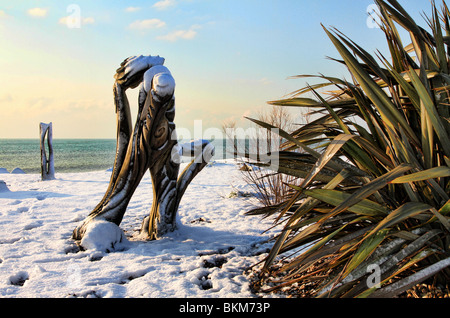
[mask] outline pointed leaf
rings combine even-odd
[[[346,224],[337,229],[337,230],[326,236],[320,240],[306,251],[293,261],[289,263],[279,271],[283,271],[288,270],[297,266],[306,258],[308,257],[327,243],[331,240],[347,226],[349,224]]]
[[[450,140],[449,136],[446,131],[445,127],[429,94],[414,70],[410,69],[410,74],[413,84],[417,91],[431,121],[433,125],[433,128],[437,135],[441,144],[442,144],[446,156],[450,157]]]
[[[380,230],[374,235],[372,235],[368,238],[364,240],[347,265],[343,274],[343,277],[345,277],[349,274],[370,256],[386,237],[389,231],[387,230]]]
[[[333,217],[335,215],[357,203],[373,194],[381,189],[387,185],[391,181],[395,179],[406,172],[412,168],[410,165],[402,164],[395,168],[391,171],[373,180],[362,187],[345,200],[335,208],[328,214],[327,218]]]
[[[272,101],[268,102],[268,104],[280,106],[284,106],[305,107],[321,107],[321,104],[315,100],[309,98],[305,98],[295,97],[296,98],[291,98],[287,99]]]
[[[331,205],[337,206],[338,205],[351,196],[351,194],[336,190],[314,189],[309,190],[304,190],[303,193],[316,199],[327,203]],[[363,215],[374,216],[387,215],[389,210],[383,206],[373,201],[365,199],[358,203],[348,208],[348,210],[354,213]]]
[[[440,271],[450,266],[450,257],[448,257],[415,273],[397,282],[387,286],[374,292],[370,297],[379,298],[391,298],[407,290],[413,286],[421,282],[434,275]]]
[[[390,126],[393,129],[397,129],[398,124],[402,127],[415,142],[419,143],[417,137],[405,119],[383,90],[381,89],[369,75],[359,64],[355,58],[345,47],[342,43],[325,28],[323,28],[341,55],[344,59],[346,64],[361,86],[367,95],[376,106],[384,120],[385,124]]]
[[[302,183],[301,187],[306,187],[322,169],[332,158],[344,145],[350,139],[355,137],[355,135],[343,134],[336,136],[330,144],[325,151],[317,161],[313,168],[311,170],[310,174],[306,177]]]
[[[419,202],[408,202],[398,208],[390,213],[387,217],[380,222],[378,224],[367,236],[373,235],[379,231],[393,226],[401,222],[406,219],[417,215],[424,212],[428,211],[434,207],[427,204]]]
[[[413,182],[422,181],[430,179],[447,177],[450,176],[450,167],[444,166],[439,166],[441,167],[436,167],[418,172],[403,176],[397,178],[391,181],[390,183],[398,184],[400,183]]]

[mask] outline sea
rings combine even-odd
[[[73,172],[83,172],[107,170],[113,167],[116,149],[116,139],[53,139],[52,143],[53,147],[55,170],[56,173],[60,172],[64,173]],[[40,173],[40,164],[41,160],[40,153],[40,143],[39,139],[0,139],[0,168],[5,168],[9,172],[16,168],[20,168],[26,173]],[[226,145],[225,140],[220,139],[212,141],[216,148],[216,154],[218,149],[225,149]]]

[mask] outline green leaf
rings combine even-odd
[[[345,224],[330,234],[321,239],[321,240],[308,249],[293,261],[288,264],[281,269],[281,271],[289,270],[290,269],[299,265],[304,259],[308,257],[327,243],[331,240],[347,226],[349,224]]]
[[[434,215],[444,226],[447,230],[449,233],[450,231],[450,223],[444,215],[443,215],[434,208],[431,209],[431,210]],[[434,217],[433,218],[434,220]]]
[[[389,0],[390,4],[394,7],[389,6],[385,1],[381,0],[376,0],[377,3],[387,11],[389,12],[391,17],[398,23],[408,31],[412,32],[415,35],[421,40],[425,42],[427,41],[422,31],[408,14],[401,6],[396,0]]]
[[[397,178],[391,181],[390,183],[398,184],[400,183],[413,182],[422,181],[430,179],[446,177],[450,176],[450,167],[444,166],[439,166],[441,167],[436,167],[418,172],[403,176]]]
[[[364,240],[347,265],[343,274],[343,277],[345,277],[349,274],[370,256],[386,237],[389,231],[385,229],[386,230],[381,230],[372,235],[368,238]]]
[[[317,200],[312,197],[307,197],[300,205],[294,213],[290,218],[286,226],[290,226],[293,223],[298,219],[310,211],[320,203],[323,201]],[[351,177],[351,173],[346,169],[344,169],[325,185],[324,184],[323,189],[328,190],[334,189],[336,187],[347,178]],[[303,193],[304,189],[294,185],[291,185],[291,187],[302,193]]]
[[[334,206],[337,206],[349,198],[353,194],[351,194],[336,190],[316,189],[309,190],[304,190],[303,193],[316,199],[327,203]],[[373,201],[365,199],[358,203],[349,207],[348,210],[354,213],[362,215],[373,216],[387,215],[389,210],[383,206]]]
[[[447,230],[448,231],[450,232],[450,223],[446,216],[446,215],[450,213],[450,200],[448,200],[438,211],[434,208],[430,209],[434,215],[427,223],[431,223],[437,220],[439,220]]]
[[[332,108],[325,100],[325,99],[313,89],[311,88],[312,91],[315,95],[322,103],[328,111],[333,118],[343,131],[344,133],[349,135],[351,134],[349,129],[348,128],[344,123],[340,117],[336,114]]]
[[[355,135],[343,134],[336,136],[318,160],[307,177],[303,180],[301,187],[306,187],[322,169],[344,145],[349,139],[356,137]]]
[[[391,181],[395,179],[406,172],[412,168],[410,165],[402,164],[395,168],[391,171],[377,178],[366,184],[354,193],[335,208],[328,214],[327,218],[332,217],[354,205],[378,191],[387,185]]]
[[[372,101],[379,111],[383,119],[385,124],[396,130],[399,124],[415,142],[419,143],[417,137],[405,119],[383,90],[381,89],[369,75],[360,65],[353,55],[348,51],[342,43],[325,28],[323,28],[343,58],[346,64],[361,86],[366,94]]]
[[[288,175],[303,179],[307,177],[309,173],[302,170],[284,166],[280,163],[278,167],[278,172]],[[319,172],[320,173],[315,176],[316,181],[328,182],[332,180],[332,177],[321,173]],[[254,164],[257,165],[259,164]]]
[[[319,78],[324,79],[330,81],[326,83],[313,84],[310,86],[305,87],[295,91],[290,94],[294,97],[296,97],[306,93],[311,92],[310,87],[313,87],[314,89],[318,89],[330,86],[339,85],[348,86],[352,86],[352,84],[344,80],[335,77],[325,76],[321,74],[319,75],[313,75],[306,74],[302,75],[292,76],[289,78]],[[273,102],[269,102],[269,104],[271,103]]]
[[[439,211],[440,214],[445,215],[450,214],[450,201],[449,199]]]
[[[391,169],[394,167],[394,166],[390,159],[386,154],[385,151],[383,151],[365,138],[361,137],[358,136],[358,137],[354,139],[355,143],[356,143],[368,153],[375,157],[380,162],[387,167]]]
[[[307,198],[300,206],[294,214],[288,221],[285,227],[282,231],[278,237],[267,258],[264,265],[264,270],[267,270],[274,260],[284,245],[286,240],[292,231],[292,228],[301,222],[301,216],[305,213],[309,211],[321,201],[317,201],[315,202]],[[326,189],[331,189],[335,187],[343,180],[348,177],[350,174],[347,169],[343,169],[338,175],[331,180],[328,184],[323,187]],[[299,189],[298,193],[301,193],[301,189]]]
[[[434,23],[433,32],[436,43],[436,48],[439,64],[441,71],[445,73],[446,74],[448,74],[448,68],[446,55],[442,30],[439,20],[440,19],[436,7],[434,7],[433,14],[433,21]]]
[[[382,230],[393,226],[401,222],[406,219],[417,215],[424,212],[428,211],[434,207],[427,204],[419,202],[408,202],[393,211],[385,218],[380,222],[378,224],[367,236],[373,235]]]
[[[447,133],[443,123],[437,111],[436,107],[431,98],[428,92],[414,70],[410,68],[410,74],[413,84],[416,89],[423,104],[435,131],[438,138],[443,147],[446,156],[450,157],[450,139]]]
[[[297,98],[292,98],[280,100],[272,101],[268,102],[268,104],[280,106],[309,107],[321,107],[321,104],[315,100],[309,98],[305,98],[295,97]]]
[[[316,158],[320,158],[321,154],[307,146],[282,129],[256,119],[248,118],[250,117],[244,117],[251,121],[279,135],[287,140],[292,142],[304,150],[311,155]],[[348,166],[344,164],[338,159],[332,159],[326,164],[330,167],[336,171],[340,171]],[[364,176],[364,172],[359,172]],[[354,172],[357,169],[353,169]]]
[[[409,98],[416,110],[420,111],[420,102],[419,97],[413,86],[410,84],[406,78],[408,72],[404,72],[400,74],[392,67],[386,59],[383,59],[383,61],[390,73],[396,80],[399,84],[400,86]],[[409,75],[408,78],[409,80]]]

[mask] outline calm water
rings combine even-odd
[[[77,172],[86,171],[105,170],[112,167],[114,161],[116,142],[115,140],[97,139],[54,139],[53,144],[55,167],[56,172]],[[28,173],[40,173],[40,147],[38,139],[0,139],[0,167],[5,168],[9,171],[17,167]]]
[[[56,173],[61,172],[80,172],[106,170],[113,166],[116,147],[116,139],[54,139],[53,142],[55,169]],[[19,167],[27,173],[40,173],[40,147],[38,139],[0,139],[0,168],[6,168],[10,173],[14,168]],[[217,149],[224,146],[223,140],[213,141]]]

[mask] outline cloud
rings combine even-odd
[[[53,98],[45,97],[34,97],[36,98],[28,99],[28,105],[26,109],[31,113],[35,114],[36,113],[45,112],[54,110],[54,100]]]
[[[46,17],[48,12],[48,9],[36,7],[37,8],[34,8],[27,10],[28,15],[33,16],[31,17],[36,17],[41,18]]]
[[[4,94],[1,96],[0,97],[0,104],[5,103],[9,103],[13,101],[13,97],[8,93],[9,94]]]
[[[136,12],[142,9],[139,7],[127,7],[125,10],[125,12]]]
[[[95,19],[92,17],[87,17],[82,19],[82,24],[91,24],[95,23]]]
[[[78,28],[82,25],[94,24],[95,23],[95,19],[93,17],[89,17],[83,18],[70,15],[69,16],[63,17],[59,19],[58,23],[61,24],[65,25],[70,28]]]
[[[155,8],[159,10],[163,10],[175,5],[176,3],[176,1],[174,0],[161,0],[157,2],[152,6]]]
[[[173,42],[174,42],[180,39],[189,40],[194,39],[197,34],[196,28],[197,30],[201,27],[197,25],[193,25],[190,29],[186,30],[176,30],[167,34],[162,36],[158,36],[157,39],[162,40]]]
[[[260,79],[259,82],[264,85],[269,85],[273,83],[274,82],[269,79],[265,77],[264,77]]]
[[[9,16],[4,10],[0,10],[0,19],[3,18],[8,18]]]
[[[146,30],[150,29],[161,28],[165,26],[166,24],[165,22],[155,18],[154,19],[138,20],[137,20],[133,22],[129,25],[129,29],[140,30]]]

